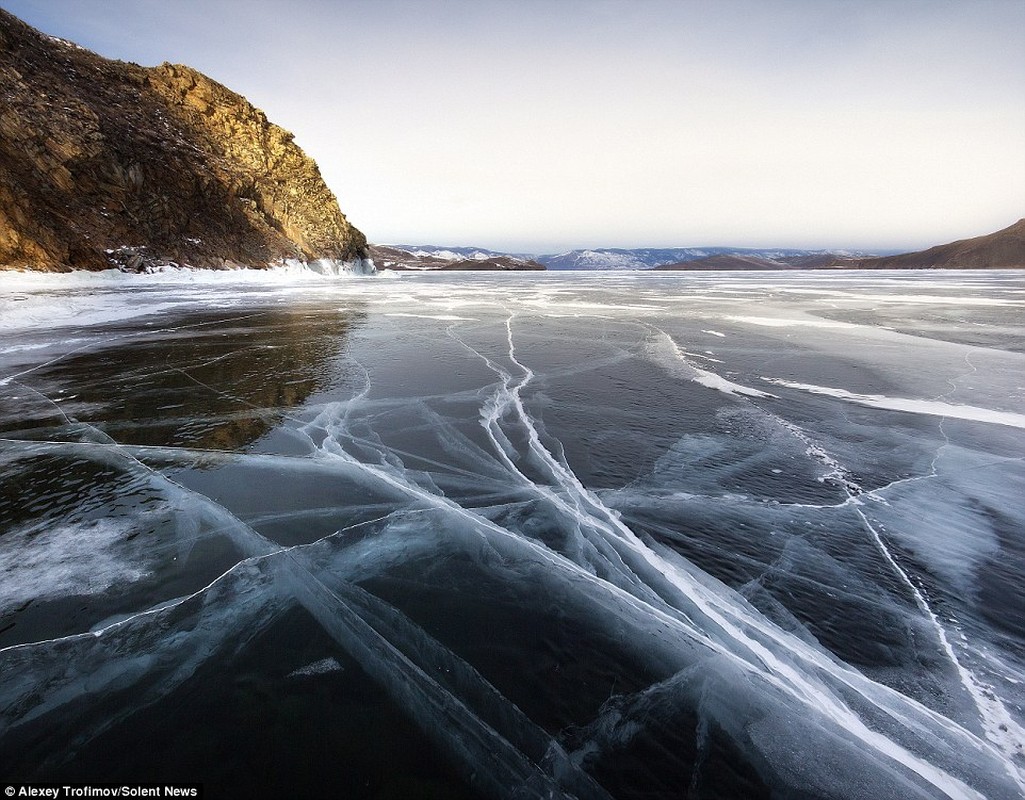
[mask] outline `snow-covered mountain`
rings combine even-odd
[[[536,260],[551,270],[633,270],[650,269],[668,264],[694,261],[719,256],[735,256],[758,259],[785,265],[794,259],[827,254],[839,256],[854,256],[848,251],[836,251],[778,248],[689,247],[685,248],[645,248],[627,249],[609,248],[573,250],[558,254],[537,256]]]
[[[439,259],[448,261],[485,260],[503,257],[528,260],[535,257],[531,254],[510,253],[490,250],[485,248],[465,246],[412,245],[406,244],[392,244],[387,247],[406,252],[413,256],[420,258]]]
[[[448,270],[463,271],[490,270],[502,271],[513,270],[545,270],[543,266],[528,257],[523,257],[470,247],[442,247],[430,245],[369,245],[369,253],[378,269],[426,271]]]

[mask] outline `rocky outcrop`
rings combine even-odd
[[[854,262],[853,267],[868,269],[971,269],[1008,268],[1025,268],[1025,217],[1010,226],[994,233],[937,246],[921,251],[875,258],[863,259]]]
[[[109,60],[67,42],[44,35],[0,9],[0,267],[51,270],[122,268],[136,270],[167,263],[215,268],[238,265],[263,267],[288,259],[367,264],[366,238],[347,221],[313,161],[293,142],[291,133],[273,124],[246,99],[189,67],[167,64],[152,68]]]

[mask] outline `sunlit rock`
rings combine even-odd
[[[318,261],[370,272],[365,237],[345,219],[315,164],[292,140],[292,134],[272,123],[246,99],[189,67],[167,64],[152,68],[106,59],[80,47],[42,34],[0,9],[0,267],[67,272],[71,269],[144,271],[166,266],[221,268],[272,266],[285,260]]]

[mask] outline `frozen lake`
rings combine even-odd
[[[203,781],[210,797],[1014,798],[1025,790],[1025,274],[1008,272],[923,273],[730,273],[389,274],[367,279],[209,273],[172,276],[0,276],[0,778],[51,781]]]

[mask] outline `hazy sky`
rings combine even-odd
[[[585,246],[776,245],[913,248],[992,231],[1025,216],[1025,0],[793,0],[789,2],[726,0],[445,0],[0,0],[0,6],[53,35],[69,38],[104,55],[151,65],[166,61],[190,64],[244,95],[286,129],[317,162],[346,214],[372,241],[457,244],[540,252]]]

